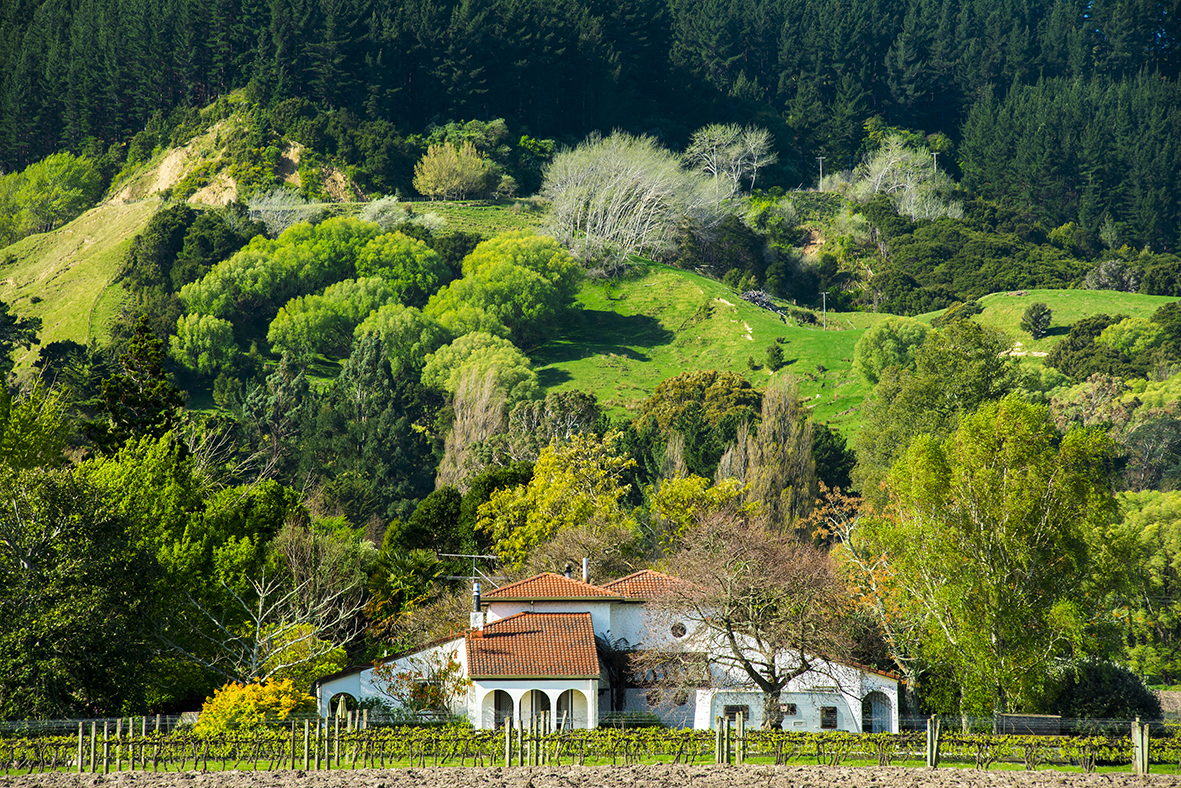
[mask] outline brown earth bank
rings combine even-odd
[[[1046,770],[1033,772],[942,768],[935,770],[902,767],[746,766],[736,767],[710,766],[643,765],[626,767],[436,768],[317,772],[300,770],[274,771],[183,772],[166,774],[128,773],[101,775],[64,773],[0,776],[0,788],[79,788],[83,786],[142,788],[727,788],[745,786],[756,788],[989,788],[1070,786],[1103,787],[1181,785],[1181,777],[1169,775],[1085,774]]]

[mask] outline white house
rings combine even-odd
[[[752,726],[762,725],[762,694],[732,676],[715,676],[711,687],[667,698],[652,689],[631,687],[612,693],[610,674],[599,655],[595,640],[622,649],[661,646],[682,638],[693,641],[693,627],[687,622],[668,622],[647,614],[645,602],[669,584],[683,581],[648,569],[599,586],[548,572],[478,596],[470,630],[385,659],[398,670],[414,671],[421,665],[453,658],[471,684],[451,711],[465,715],[476,728],[494,728],[511,716],[527,720],[540,712],[549,712],[552,724],[575,728],[597,727],[604,712],[643,712],[657,715],[665,724],[675,727],[712,728],[716,717],[741,711]],[[824,669],[804,674],[792,682],[781,696],[785,729],[898,732],[898,676],[860,666],[819,660]],[[321,713],[327,716],[333,699],[344,693],[356,699],[384,696],[374,683],[373,666],[364,664],[316,680],[314,687]],[[612,698],[622,699],[622,708],[613,708]]]

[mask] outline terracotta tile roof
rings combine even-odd
[[[470,678],[547,677],[599,677],[599,668],[590,613],[535,613],[525,612],[487,624],[482,632],[470,632],[467,638],[468,670]]]
[[[678,578],[651,570],[643,570],[604,584],[602,588],[627,599],[648,600],[672,585],[684,582]]]
[[[552,573],[543,573],[533,577],[496,589],[483,595],[482,601],[504,601],[567,600],[591,598],[599,598],[607,600],[619,599],[618,595],[600,587]]]

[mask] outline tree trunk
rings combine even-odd
[[[777,730],[782,728],[784,717],[780,703],[781,689],[776,689],[772,691],[764,691],[763,696],[763,715],[762,728],[769,730]]]

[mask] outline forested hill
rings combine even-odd
[[[758,122],[777,134],[781,165],[766,185],[814,184],[820,155],[831,169],[844,169],[862,154],[867,120],[945,137],[932,140],[940,164],[975,194],[1008,202],[1049,229],[1073,221],[1095,234],[1105,228],[1125,242],[1159,251],[1176,249],[1181,226],[1176,189],[1181,170],[1177,131],[1181,126],[1179,3],[1124,0],[908,0],[501,0],[49,0],[5,0],[0,21],[0,167],[16,170],[60,148],[95,154],[152,126],[152,117],[198,106],[239,87],[266,107],[297,97],[334,112],[319,124],[368,125],[356,144],[379,147],[396,134],[422,131],[432,120],[505,118],[520,132],[567,142],[613,128],[652,133],[678,148],[692,130],[712,121]]]

